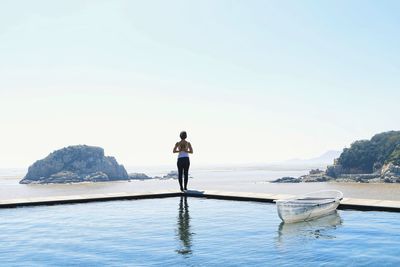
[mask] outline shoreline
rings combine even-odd
[[[342,184],[360,184],[379,185],[383,185],[381,184],[390,185],[394,185],[399,184],[400,186],[400,183],[396,183],[378,182],[367,182],[369,183],[364,182],[352,181],[351,180],[347,181],[341,180],[343,181],[328,180],[330,181],[316,182],[318,181],[308,182],[280,182],[282,183],[271,181],[266,181],[266,183],[279,184],[314,184],[323,183]]]
[[[400,184],[376,183],[338,182],[284,183],[271,183],[270,179],[264,178],[251,177],[241,174],[234,177],[230,172],[222,174],[221,173],[205,172],[203,173],[193,173],[193,178],[189,180],[189,189],[206,191],[248,192],[266,194],[283,194],[296,195],[314,191],[334,189],[342,191],[346,197],[364,199],[376,199],[383,200],[400,201]],[[0,177],[0,201],[15,198],[47,197],[65,195],[98,194],[110,194],[118,192],[124,192],[132,194],[143,192],[152,192],[178,189],[178,182],[174,179],[157,179],[141,180],[102,182],[89,182],[65,184],[19,184],[20,176],[6,176]]]

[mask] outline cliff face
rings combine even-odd
[[[121,165],[119,165],[114,157],[105,156],[103,148],[84,145],[79,145],[77,146],[71,146],[55,151],[47,156],[46,158],[36,161],[33,165],[29,167],[28,172],[24,178],[19,182],[23,184],[34,183],[69,183],[74,182],[97,181],[129,180],[129,178],[125,168]]]
[[[338,159],[336,165],[340,165],[344,174],[357,174],[361,173],[365,174],[370,173],[379,172],[384,165],[392,162],[395,164],[400,164],[400,131],[390,131],[375,135],[369,140],[362,140],[354,142],[349,148],[345,148]]]

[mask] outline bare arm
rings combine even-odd
[[[188,148],[187,152],[193,154],[193,149],[190,142],[188,142]]]
[[[173,153],[178,153],[179,152],[178,147],[179,147],[179,143],[176,143],[173,150]]]

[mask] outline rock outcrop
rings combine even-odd
[[[22,184],[26,184],[35,183],[39,184],[52,183],[65,183],[88,182],[126,180],[130,179],[123,165],[119,165],[114,157],[106,156],[105,157],[103,148],[84,145],[78,145],[76,146],[71,146],[55,151],[42,160],[39,160],[29,167],[28,172],[24,178],[19,182]]]
[[[318,169],[314,169],[309,172],[309,174],[301,176],[297,178],[293,177],[282,177],[271,182],[274,183],[299,183],[306,182],[304,183],[313,182],[324,182],[329,181],[334,179],[334,178],[327,175],[326,175],[325,171],[320,170]]]
[[[170,171],[170,172],[163,176],[162,179],[178,179],[178,172],[176,171]]]
[[[145,180],[152,179],[154,178],[147,175],[144,173],[129,173],[129,179],[134,180]]]
[[[154,176],[153,179],[165,180],[170,179],[178,179],[178,172],[176,171],[171,171],[165,175],[161,176]],[[189,175],[189,178],[193,178],[193,177]]]
[[[393,164],[395,163],[390,162],[382,167],[381,174],[382,179],[384,179],[384,182],[391,183],[400,183],[400,166]]]
[[[288,177],[283,177],[275,180],[271,182],[274,183],[300,183],[301,181],[301,179],[300,178],[290,177],[286,176]]]

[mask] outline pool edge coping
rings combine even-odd
[[[175,191],[155,192],[139,193],[135,194],[123,192],[121,193],[108,193],[102,194],[80,195],[57,196],[4,200],[0,201],[0,208],[12,208],[30,206],[53,205],[83,203],[106,201],[127,200],[152,199],[186,196],[191,197],[217,199],[225,200],[244,201],[256,202],[273,203],[273,200],[291,197],[291,195],[242,192],[210,191],[202,191],[190,190],[186,192]],[[343,210],[347,209],[367,211],[377,211],[400,212],[400,201],[381,200],[371,199],[366,199],[344,198],[338,208]]]

